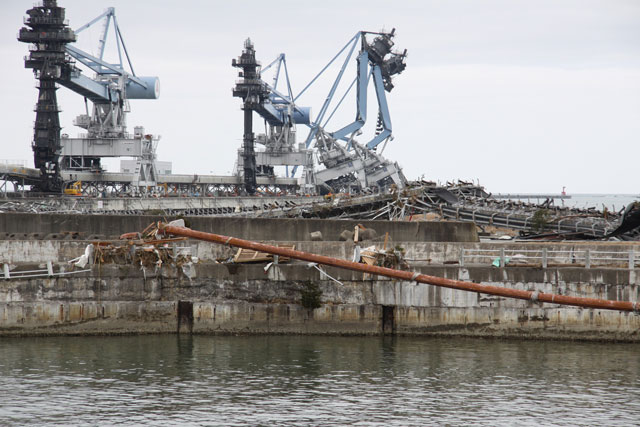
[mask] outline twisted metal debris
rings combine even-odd
[[[525,232],[530,232],[537,228],[540,233],[551,232],[557,235],[574,238],[599,238],[605,236],[617,227],[622,218],[622,211],[605,214],[594,209],[579,209],[553,205],[553,199],[540,204],[495,199],[481,187],[463,183],[453,184],[443,187],[430,183],[413,187],[398,193],[368,195],[352,197],[338,194],[326,202],[280,209],[262,213],[260,217],[294,217],[381,220],[410,220],[419,215],[436,214],[438,218],[471,222],[481,227],[488,226],[500,227]],[[621,240],[638,240],[638,229],[620,236]],[[544,221],[537,223],[536,219],[542,211],[544,215]]]
[[[436,215],[436,219],[465,221],[472,222],[481,227],[492,226],[528,233],[535,231],[538,236],[555,239],[561,238],[584,239],[603,238],[616,229],[622,220],[624,209],[619,212],[602,212],[595,209],[579,209],[555,205],[551,198],[542,203],[530,203],[500,199],[491,196],[482,187],[460,181],[441,186],[431,182],[418,182],[400,192],[361,194],[357,195],[341,194],[327,196],[323,199],[291,196],[269,201],[257,197],[233,207],[233,198],[224,199],[229,205],[214,207],[194,207],[187,198],[179,208],[174,207],[149,210],[129,208],[122,210],[96,209],[95,200],[83,198],[72,200],[59,198],[51,199],[27,200],[13,199],[0,202],[0,212],[64,213],[69,214],[98,214],[186,216],[228,216],[274,218],[322,218],[376,220],[410,220],[425,214]],[[615,236],[621,240],[640,240],[640,230],[636,228]]]

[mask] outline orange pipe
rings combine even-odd
[[[181,227],[172,226],[159,223],[157,228],[164,233],[233,246],[326,265],[388,277],[405,281],[422,283],[454,289],[481,293],[512,298],[588,308],[615,310],[640,313],[640,303],[624,301],[617,301],[552,294],[533,291],[520,290],[449,279],[411,272],[370,265],[289,249],[217,234],[201,232]]]

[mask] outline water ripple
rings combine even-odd
[[[449,424],[456,425],[638,425],[640,418],[640,345],[623,344],[494,341],[456,339],[308,337],[281,337],[146,336],[138,337],[79,337],[0,340],[0,425],[93,425],[97,424],[164,425],[401,425]]]

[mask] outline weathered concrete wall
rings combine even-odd
[[[380,237],[388,231],[394,241],[445,242],[478,242],[478,237],[475,227],[472,223],[450,222],[362,221],[314,219],[265,219],[222,217],[198,217],[189,217],[191,228],[200,231],[218,233],[240,238],[257,240],[310,241],[310,232],[321,231],[325,241],[338,241],[340,233],[344,230],[353,230],[356,224],[362,224],[368,228],[373,228]],[[118,236],[124,232],[141,231],[152,222],[164,219],[157,216],[107,215],[27,214],[21,213],[0,213],[0,232],[7,238],[24,238],[38,233],[41,238],[49,234],[65,232],[79,232],[86,235]]]
[[[465,266],[489,266],[502,247],[510,253],[522,252],[530,254],[532,250],[539,251],[545,248],[551,253],[549,260],[549,264],[559,263],[568,265],[582,263],[580,252],[586,249],[603,252],[608,256],[624,260],[630,249],[634,249],[636,254],[640,254],[640,243],[628,242],[574,242],[570,243],[552,242],[543,243],[539,242],[516,243],[508,242],[437,242],[399,241],[392,236],[387,247],[402,246],[411,265],[432,265],[455,264],[459,262],[461,250],[474,251],[484,251],[491,250],[494,255],[486,257],[487,252],[466,253]],[[16,264],[21,263],[63,262],[81,255],[89,241],[79,240],[0,240],[0,263]],[[298,250],[346,259],[352,259],[355,245],[353,242],[325,241],[320,242],[306,241],[285,241],[278,239],[271,242],[282,244],[294,244]],[[225,258],[234,253],[237,249],[201,241],[179,242],[180,246],[193,246],[193,254],[205,261]],[[381,249],[383,242],[360,242],[361,247],[373,245]],[[593,260],[594,267],[606,263],[610,267],[615,266],[602,260]],[[625,262],[618,262],[620,268],[624,267]],[[630,283],[635,283],[635,278],[632,278]]]
[[[213,260],[230,256],[236,249],[202,242],[180,242],[191,246],[202,261],[191,272],[169,267],[156,271],[129,265],[94,266],[91,272],[67,277],[0,280],[0,335],[162,332],[176,332],[179,301],[189,302],[194,332],[209,332],[375,334],[385,331],[404,334],[496,336],[539,338],[595,339],[640,341],[640,316],[634,314],[556,306],[482,295],[426,285],[390,281],[383,278],[366,278],[360,273],[328,268],[327,272],[342,283],[335,283],[303,263],[274,265],[265,273],[263,265],[235,265],[215,264]],[[632,249],[640,253],[637,243],[505,243],[398,241],[392,233],[393,245],[403,246],[413,269],[431,275],[544,292],[638,302],[637,270],[626,268],[592,268],[564,267],[540,268],[509,266],[505,268],[490,268],[491,259],[473,255],[467,257],[463,268],[457,265],[461,250],[508,250],[512,252],[546,249],[564,254],[558,261],[569,264],[575,260],[573,254],[586,249],[624,254]],[[0,240],[0,262],[15,265],[29,263],[37,265],[49,261],[66,266],[66,261],[83,253],[87,242],[67,240]],[[348,259],[353,256],[354,242],[329,242],[293,241],[300,250]],[[315,282],[321,291],[321,307],[313,310],[301,306],[301,293]],[[244,220],[234,225],[250,235],[275,224],[254,224]],[[408,232],[424,233],[413,224],[404,223],[408,228],[391,231],[406,237]],[[151,218],[143,218],[139,223],[146,226]]]
[[[175,332],[177,327],[178,301],[192,302],[193,331],[199,333],[299,333],[376,334],[385,331],[404,334],[619,340],[640,341],[640,315],[612,311],[583,309],[495,297],[420,284],[390,281],[380,278],[363,280],[363,274],[327,267],[326,272],[342,283],[328,280],[316,270],[303,265],[274,265],[266,273],[263,265],[232,265],[200,263],[189,278],[181,269],[166,267],[154,272],[130,265],[97,265],[90,273],[62,278],[15,279],[0,282],[0,335],[159,332]],[[629,282],[631,272],[623,269],[602,269],[560,268],[547,269],[516,267],[509,268],[437,266],[424,266],[415,269],[426,274],[530,290],[620,300],[638,301],[638,285]],[[307,310],[301,304],[301,293],[315,284],[320,288],[321,307]]]

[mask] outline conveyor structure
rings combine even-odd
[[[244,185],[242,179],[236,176],[194,175],[178,174],[158,174],[157,179],[157,184],[148,195],[156,197],[194,197],[205,198],[217,196],[225,197],[230,196],[235,197],[242,194]],[[100,171],[61,171],[61,178],[68,182],[76,182],[80,184],[80,192],[77,196],[96,197],[103,199],[129,197],[136,194],[131,189],[134,173],[124,173]],[[10,194],[14,197],[19,194],[24,194],[27,186],[36,186],[40,178],[40,171],[33,168],[26,167],[22,164],[0,164],[0,197],[9,198]],[[297,180],[292,178],[259,176],[256,181],[257,191],[264,197],[286,197],[295,195],[298,189]],[[13,191],[8,190],[8,184],[12,185]],[[145,198],[136,197],[141,200]]]

